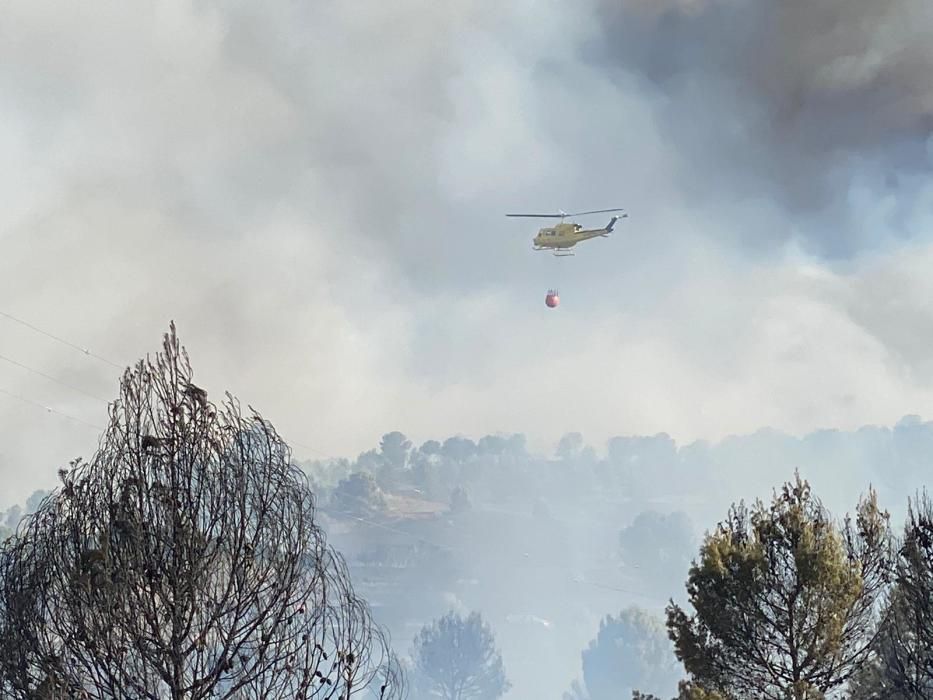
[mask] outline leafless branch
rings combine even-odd
[[[382,631],[373,623],[367,603],[354,594],[346,567],[316,523],[314,498],[303,473],[291,463],[290,451],[273,427],[252,409],[245,413],[230,394],[217,406],[192,381],[191,367],[172,325],[159,354],[124,372],[119,399],[110,406],[110,424],[91,462],[77,461],[61,472],[63,487],[28,519],[0,553],[0,665],[4,693],[13,697],[160,698],[299,698],[344,699],[370,688],[376,697],[403,697],[402,676]]]

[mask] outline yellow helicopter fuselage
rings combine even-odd
[[[606,228],[592,229],[583,229],[581,225],[573,223],[561,223],[551,227],[541,228],[533,240],[534,245],[537,250],[558,249],[565,249],[570,248],[583,241],[600,236],[607,236],[609,232]]]

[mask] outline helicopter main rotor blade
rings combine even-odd
[[[506,214],[507,217],[542,218],[562,218],[592,214],[616,212],[624,212],[625,210],[621,208],[614,208],[610,209],[594,210],[569,213],[561,211],[554,214],[538,214],[514,213]]]
[[[589,214],[601,213],[620,212],[624,211],[624,209],[618,208],[613,209],[593,210],[590,211],[578,212],[566,214],[566,216],[579,216]]]

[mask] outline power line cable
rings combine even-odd
[[[122,366],[86,348],[54,334],[48,332],[22,319],[0,310],[0,315],[40,334],[78,351],[85,356],[94,358],[122,371],[127,365]],[[105,400],[89,394],[83,390],[60,381],[42,372],[5,357],[0,356],[1,359],[21,367],[85,395],[105,403],[110,403]],[[294,440],[288,440],[290,444],[312,452],[324,458],[329,458],[329,456],[313,447]]]
[[[0,310],[0,315],[47,337],[72,348],[87,356],[92,357],[123,371],[124,367],[95,353],[93,353],[87,348],[82,347],[76,344],[45,331],[27,322],[4,311]]]
[[[43,377],[55,383],[70,389],[83,395],[106,404],[109,402],[93,394],[91,394],[75,386],[62,381],[41,371],[0,354],[0,360],[1,360]]]
[[[0,388],[0,393],[21,401],[43,409],[50,413],[58,415],[99,431],[105,429],[101,427],[66,413],[50,407],[46,405],[2,388]]]

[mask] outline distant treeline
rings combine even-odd
[[[886,503],[901,504],[924,482],[933,464],[933,424],[913,415],[904,417],[892,427],[868,426],[852,431],[820,430],[799,438],[768,429],[747,435],[729,437],[717,442],[697,441],[679,446],[669,434],[613,437],[598,449],[586,443],[581,433],[568,433],[558,440],[552,455],[529,452],[524,435],[488,435],[476,440],[461,435],[414,445],[401,431],[385,434],[377,446],[355,457],[310,461],[303,464],[326,496],[353,473],[369,474],[381,490],[416,489],[427,498],[447,502],[456,488],[466,488],[470,496],[489,502],[541,499],[576,501],[577,497],[594,495],[609,498],[626,498],[642,502],[679,496],[695,506],[690,512],[708,517],[720,512],[724,504],[744,498],[768,496],[775,484],[799,469],[827,498],[828,506],[843,511],[870,483]]]

